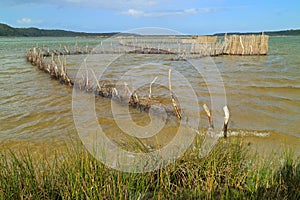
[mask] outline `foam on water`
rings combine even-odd
[[[271,133],[269,132],[253,131],[246,130],[230,131],[229,129],[228,134],[229,138],[231,136],[249,136],[264,137],[269,137]]]

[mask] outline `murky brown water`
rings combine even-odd
[[[286,143],[295,148],[300,144],[300,65],[299,48],[300,37],[271,37],[269,44],[269,56],[251,57],[226,56],[211,58],[221,73],[226,90],[227,104],[231,112],[231,118],[229,127],[231,135],[243,135],[248,138],[254,138],[252,142],[267,141],[279,144]],[[48,75],[27,63],[24,57],[27,49],[36,44],[52,48],[65,44],[69,45],[74,44],[96,46],[101,41],[95,39],[61,38],[0,38],[0,142],[7,147],[24,142],[33,141],[38,144],[45,144],[49,143],[56,144],[78,138],[73,119],[72,108],[72,89],[67,86],[62,85],[57,81],[51,80]],[[138,72],[136,77],[131,78],[149,83],[157,75],[160,80],[167,81],[168,70],[170,67],[185,77],[194,89],[200,106],[204,103],[210,104],[210,98],[205,80],[193,67],[190,63],[183,61],[169,61],[163,56],[149,56],[130,55],[120,57],[111,64],[105,74],[106,79],[117,80],[126,72],[136,66],[147,63],[157,63],[166,69],[157,70],[157,74],[147,72],[147,65]],[[96,112],[100,123],[110,137],[117,137],[120,131],[113,119],[114,117],[110,111],[111,101],[98,97],[96,97]],[[190,118],[197,114],[189,102],[191,96],[183,94],[187,88],[187,84],[182,84],[181,80],[174,77],[172,83],[175,91],[182,95],[180,100]],[[166,126],[160,133],[161,145],[169,140],[176,130],[177,123],[169,120]],[[75,75],[85,56],[69,56],[67,60],[69,73]],[[149,118],[147,114],[132,110],[131,116],[138,125],[146,125]],[[168,104],[168,89],[154,84],[152,94],[158,98],[164,98]],[[202,110],[199,130],[203,131],[207,125],[207,120]],[[140,90],[140,94],[148,95],[148,87]],[[203,66],[202,70],[211,70],[208,66]],[[97,71],[97,66],[90,66]],[[128,84],[133,81],[128,79]],[[216,75],[212,72],[211,77]],[[118,116],[121,120],[123,116]]]

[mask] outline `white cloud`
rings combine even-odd
[[[20,24],[31,24],[32,22],[33,21],[29,18],[23,18],[19,20],[16,21]]]
[[[125,14],[136,17],[143,16],[145,13],[142,11],[137,10],[133,9],[129,9],[128,11],[123,14]]]
[[[215,12],[215,9],[207,8],[199,9],[193,8],[189,8],[191,9],[178,10],[170,11],[152,12],[145,12],[141,10],[129,9],[126,11],[119,14],[127,15],[135,17],[154,17],[173,16],[179,15],[198,14],[203,14],[208,13]]]
[[[198,10],[194,8],[189,8],[191,9],[187,9],[183,10],[183,12],[191,14],[197,14]]]
[[[17,23],[23,25],[29,25],[42,23],[42,20],[33,20],[29,18],[25,18],[27,17],[23,18],[19,20],[17,20]]]

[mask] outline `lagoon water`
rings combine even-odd
[[[273,142],[277,143],[284,142],[293,146],[299,146],[300,140],[300,37],[270,37],[269,44],[269,51],[267,56],[227,56],[213,57],[212,60],[220,71],[226,91],[227,103],[231,113],[229,131],[231,135],[240,135],[260,144],[268,144],[271,148]],[[49,76],[25,61],[26,50],[35,45],[53,48],[57,48],[61,45],[73,45],[77,42],[79,46],[88,45],[93,48],[100,43],[101,39],[73,38],[0,38],[0,143],[10,146],[16,143],[20,144],[24,141],[46,143],[50,141],[54,143],[68,140],[73,138],[77,138],[77,134],[73,119],[72,106],[72,89],[53,80]],[[200,104],[209,100],[205,83],[202,77],[190,68],[186,63],[170,61],[158,56],[155,61],[165,66],[171,66],[183,75],[194,86],[204,90],[196,92]],[[113,133],[119,130],[108,112],[104,112],[110,105],[109,100],[98,97],[96,102],[99,106],[97,112],[97,116],[107,131]],[[122,60],[116,61],[106,76],[112,79],[116,79],[139,61],[139,57],[129,58],[125,56]],[[68,70],[73,76],[85,57],[84,55],[67,57]],[[132,114],[136,123],[141,124],[147,119],[147,114],[136,112]],[[161,134],[166,141],[173,129],[165,128]],[[203,131],[207,126],[205,116],[202,116],[199,129]],[[173,86],[185,91],[185,86],[175,81]],[[159,96],[160,92],[167,92],[158,88],[153,94]],[[147,70],[141,73],[145,78],[150,77]],[[263,138],[262,142],[258,142],[259,138]],[[175,126],[171,123],[170,127]]]

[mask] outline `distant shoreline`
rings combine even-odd
[[[55,37],[69,37],[92,38],[106,38],[111,37],[115,35],[118,35],[129,36],[134,34],[118,32],[99,33],[95,33],[79,32],[63,30],[54,29],[50,30],[35,28],[34,27],[28,28],[15,28],[10,26],[6,24],[0,23],[0,37]],[[271,36],[300,36],[300,29],[294,29],[296,30],[291,29],[291,30],[269,31],[265,31],[264,34]],[[224,36],[225,34],[230,35],[236,34],[241,35],[262,34],[262,32],[245,32],[247,33],[239,32],[229,32],[227,33],[219,33],[211,34],[209,35],[220,36]],[[188,36],[194,36],[192,35],[185,35]]]
[[[265,34],[271,36],[300,36],[300,29],[291,30],[293,29],[289,30],[272,31],[256,32],[247,32],[245,33],[241,32],[237,32],[221,33],[212,34],[215,36],[223,36],[224,34],[231,35],[235,35],[233,34],[240,35],[253,35],[253,34],[255,35],[264,33]]]

